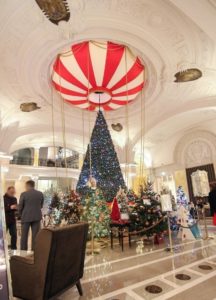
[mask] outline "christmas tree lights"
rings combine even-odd
[[[111,137],[108,127],[102,112],[99,110],[97,117],[85,158],[78,182],[77,187],[77,192],[82,195],[86,195],[88,191],[87,184],[88,181],[91,176],[95,178],[97,182],[97,187],[102,190],[104,196],[107,201],[112,201],[117,193],[120,185],[124,189],[126,188],[119,162]]]

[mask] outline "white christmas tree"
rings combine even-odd
[[[184,191],[182,187],[183,186],[179,186],[176,192],[177,198],[177,202],[178,208],[180,205],[184,205],[182,206],[187,207],[188,205],[188,201],[187,196],[186,196]]]
[[[178,224],[180,225],[179,236],[182,240],[194,240],[195,238],[191,231],[190,227],[192,227],[195,223],[195,221],[191,215],[189,211],[189,209],[188,200],[182,187],[183,186],[179,186],[176,192],[177,196],[177,208]]]
[[[188,210],[185,206],[181,204],[178,209],[178,223],[180,224],[179,237],[183,240],[194,240],[195,238],[191,231],[190,227],[194,224],[194,220],[191,216]]]

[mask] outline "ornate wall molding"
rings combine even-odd
[[[216,136],[210,132],[204,131],[195,131],[197,132],[192,132],[182,137],[177,144],[175,149],[174,156],[175,162],[176,164],[185,168],[194,167],[199,165],[203,165],[211,163],[216,159]]]

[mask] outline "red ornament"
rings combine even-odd
[[[113,203],[111,214],[111,220],[114,221],[119,221],[120,219],[120,213],[118,205],[118,202],[116,198],[114,198]]]

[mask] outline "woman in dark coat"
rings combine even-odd
[[[213,217],[215,213],[216,215],[216,183],[210,183],[210,190],[208,199],[210,206],[211,217],[212,215]]]

